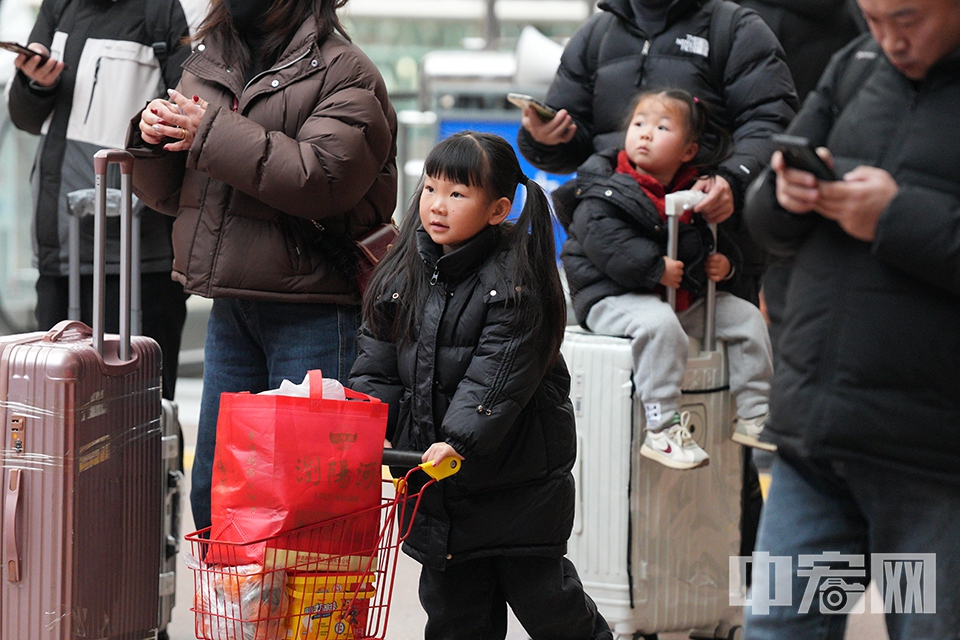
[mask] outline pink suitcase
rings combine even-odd
[[[160,521],[163,506],[160,349],[153,339],[130,336],[130,188],[133,158],[124,151],[99,152],[96,156],[97,212],[95,227],[94,328],[76,321],[64,321],[50,331],[0,338],[0,409],[3,419],[3,501],[0,519],[0,640],[61,640],[72,638],[144,639],[156,637],[158,624]],[[121,239],[121,335],[103,335],[103,315],[106,169],[109,162],[120,162],[123,195]]]

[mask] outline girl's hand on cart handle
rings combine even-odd
[[[433,448],[426,453],[411,451],[402,451],[386,447],[383,451],[383,465],[412,469],[418,467],[437,481],[459,472],[460,462],[464,458],[447,445],[453,454],[445,458],[439,458],[435,460],[427,457]]]
[[[454,458],[460,461],[464,459],[451,445],[445,442],[437,442],[430,446],[427,451],[423,454],[422,459],[423,463],[432,463],[433,468],[439,466],[442,461],[448,458]]]
[[[458,472],[460,468],[460,462],[465,459],[449,444],[445,442],[436,442],[422,455],[423,462],[420,466],[425,472],[436,480],[440,480]]]

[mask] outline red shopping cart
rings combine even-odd
[[[209,539],[210,528],[184,536],[191,548],[187,563],[195,574],[195,629],[197,638],[208,640],[348,640],[385,638],[397,560],[397,550],[408,534],[424,489],[459,470],[459,461],[451,457],[435,467],[429,463],[420,465],[420,453],[384,450],[384,464],[412,468],[402,480],[384,480],[385,491],[380,506],[257,540],[238,543]],[[409,492],[411,474],[426,472],[430,477],[417,492]],[[218,564],[206,564],[202,559],[215,556]],[[261,562],[247,565],[249,557],[263,558]]]

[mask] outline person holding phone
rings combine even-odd
[[[779,150],[749,196],[744,216],[751,232],[774,254],[796,258],[787,295],[778,366],[772,383],[770,416],[764,434],[779,447],[759,534],[758,551],[792,559],[818,557],[829,551],[843,555],[829,569],[850,570],[845,580],[862,591],[873,577],[878,580],[890,639],[956,639],[960,618],[960,537],[948,534],[960,519],[960,252],[960,86],[960,0],[858,0],[871,31],[838,52],[788,131],[807,138],[840,180],[820,180],[810,172],[790,166]],[[745,636],[748,640],[843,639],[846,616],[802,601],[810,581],[795,566],[790,578],[793,599],[788,605],[747,609]],[[927,554],[937,566],[911,564],[911,574],[924,576],[923,602],[904,607],[903,581],[890,575],[881,554]]]
[[[811,174],[820,181],[835,181],[839,179],[832,167],[817,151],[807,138],[778,133],[771,138],[782,156],[786,166],[804,171]]]
[[[14,61],[14,66],[21,67],[25,58],[37,58],[37,66],[45,64],[50,58],[50,53],[44,45],[36,44],[34,49],[29,48],[15,42],[0,42],[0,48],[24,57]]]
[[[68,221],[71,194],[80,195],[94,187],[93,155],[102,148],[123,148],[129,115],[180,79],[180,65],[190,51],[180,40],[190,33],[179,0],[101,2],[97,0],[43,0],[26,48],[36,54],[20,53],[13,62],[17,70],[9,85],[8,104],[12,123],[21,130],[41,136],[34,164],[34,191],[33,232],[36,264],[38,269],[36,319],[40,329],[47,330],[68,316]],[[183,324],[186,318],[186,298],[182,286],[170,279],[172,258],[171,221],[153,210],[140,211],[142,332],[158,341],[163,353],[163,397],[173,400]],[[119,219],[108,219],[106,332],[117,332],[119,327]],[[92,323],[92,290],[93,218],[81,218],[81,320]],[[108,174],[108,187],[119,188],[119,173]]]
[[[572,173],[593,153],[622,145],[623,117],[636,93],[668,87],[683,89],[709,105],[715,115],[715,124],[731,133],[734,143],[733,154],[717,168],[717,175],[698,180],[693,189],[707,192],[707,197],[694,208],[710,222],[728,222],[725,230],[735,236],[744,254],[744,272],[734,285],[736,295],[757,303],[760,277],[767,257],[742,229],[740,214],[747,185],[761,172],[773,150],[769,135],[782,132],[794,115],[798,105],[793,83],[780,45],[769,28],[755,12],[723,0],[605,0],[597,5],[599,10],[574,35],[565,47],[557,73],[544,102],[559,111],[553,119],[543,120],[531,109],[525,110],[517,143],[522,153],[534,166],[555,173]],[[570,182],[555,192],[560,220],[568,222],[576,206],[575,186]]]
[[[767,263],[767,255],[748,234],[740,217],[747,187],[767,163],[773,150],[770,135],[784,131],[799,105],[782,49],[770,29],[756,13],[726,0],[602,0],[596,13],[569,40],[545,102],[559,111],[552,120],[542,121],[530,108],[525,111],[518,137],[518,148],[534,166],[555,173],[572,173],[594,153],[623,145],[624,116],[636,93],[668,87],[681,88],[711,107],[715,124],[731,133],[734,152],[717,167],[715,175],[698,179],[691,189],[707,192],[707,197],[693,209],[710,222],[720,223],[724,233],[733,238],[743,257],[737,276],[720,287],[755,304],[759,304],[760,279]],[[749,452],[745,452],[741,556],[750,554],[762,503],[759,480]],[[553,193],[559,219],[567,226],[577,205],[576,182],[570,180]]]

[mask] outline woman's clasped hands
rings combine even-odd
[[[155,99],[149,103],[142,113],[139,127],[143,140],[149,144],[159,144],[167,139],[173,139],[162,147],[169,151],[184,151],[190,149],[208,105],[206,101],[195,95],[189,98],[172,89],[168,90],[169,100]]]

